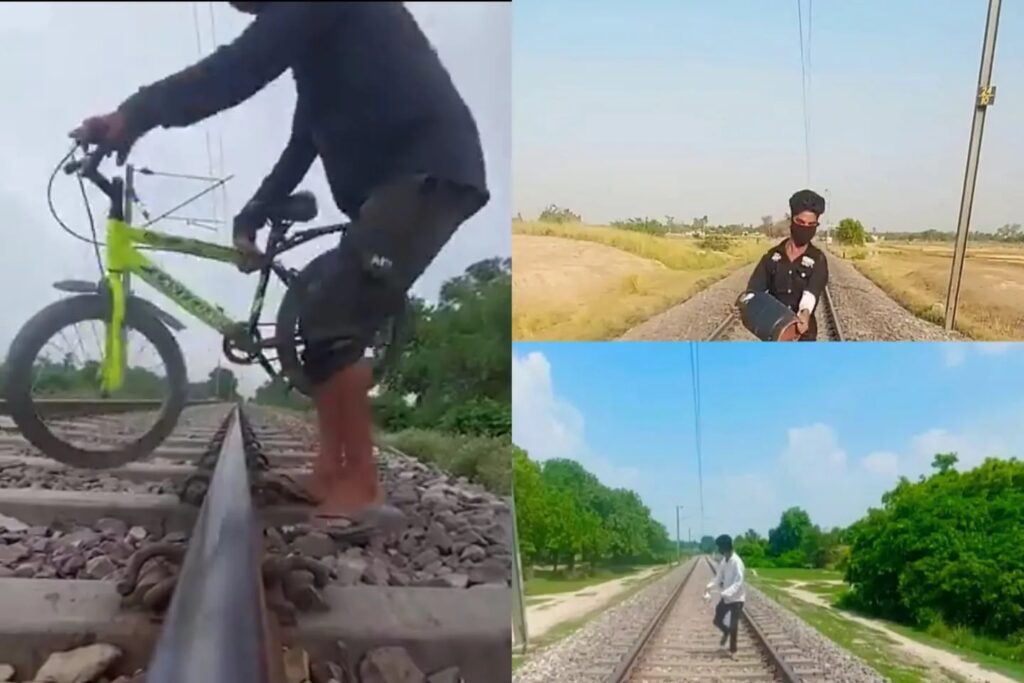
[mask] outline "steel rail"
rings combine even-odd
[[[826,285],[823,298],[824,302],[823,318],[825,335],[835,338],[831,341],[844,341],[843,334],[828,286]],[[704,341],[719,341],[733,325],[741,324],[738,313],[733,309],[713,330]],[[831,336],[829,333],[831,327]]]
[[[262,580],[262,550],[261,530],[252,501],[245,440],[243,436],[241,407],[236,406],[227,417],[229,423],[201,510],[191,534],[183,564],[146,677],[147,683],[278,683],[283,677],[280,658],[274,651]]]
[[[627,680],[640,655],[652,636],[662,624],[673,607],[678,600],[693,574],[699,561],[691,562],[689,570],[657,613],[644,628],[640,637],[623,658],[606,680],[606,683],[622,683]]]
[[[798,683],[802,680],[793,669],[775,649],[770,643],[762,628],[747,610],[743,609],[741,613],[742,619],[747,623],[759,644],[780,677],[783,683]],[[713,571],[717,569],[709,556],[703,556]]]
[[[123,413],[149,409],[158,409],[163,405],[163,401],[150,399],[47,399],[33,400],[33,404],[39,414],[48,417],[69,417]],[[186,401],[186,406],[207,405],[227,402],[219,400],[202,399]],[[0,415],[10,415],[8,400],[0,397]]]

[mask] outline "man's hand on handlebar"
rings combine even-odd
[[[69,133],[69,137],[82,144],[94,144],[107,151],[116,152],[116,164],[123,165],[131,148],[141,135],[131,126],[127,116],[123,112],[116,111],[105,115],[89,117],[82,122],[79,127]]]
[[[263,266],[264,256],[255,242],[257,232],[262,228],[266,221],[254,207],[246,206],[235,218],[233,224],[233,244],[240,253],[240,257],[237,266],[240,271],[244,273],[254,272]]]

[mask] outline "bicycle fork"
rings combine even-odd
[[[106,277],[107,290],[109,294],[110,310],[109,319],[106,323],[105,346],[100,368],[100,385],[102,394],[106,396],[120,389],[123,384],[126,364],[126,343],[123,325],[126,305],[125,296],[124,277],[121,273],[110,271]]]

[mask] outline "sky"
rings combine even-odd
[[[606,485],[634,489],[674,538],[676,505],[683,505],[680,537],[740,533],[752,528],[765,536],[784,509],[802,506],[820,526],[848,525],[863,516],[903,475],[913,479],[928,471],[935,452],[958,452],[961,470],[972,468],[989,456],[1018,457],[1024,456],[1024,401],[1019,390],[1024,380],[1024,344],[986,343],[865,343],[790,345],[747,343],[617,343],[518,343],[513,350],[513,441],[534,459],[569,458],[580,462]],[[701,464],[697,457],[691,349],[696,349],[700,392]],[[701,469],[703,482],[703,526],[701,522]]]
[[[182,69],[240,33],[250,18],[221,3],[32,3],[6,3],[0,15],[0,42],[4,47],[4,65],[0,67],[0,92],[4,93],[0,134],[0,198],[5,214],[0,262],[0,358],[18,329],[34,313],[60,296],[51,283],[66,278],[95,280],[98,274],[91,248],[66,235],[48,214],[45,185],[53,169],[69,148],[67,133],[86,117],[112,110],[139,87]],[[434,300],[441,283],[480,259],[510,254],[511,58],[510,5],[503,3],[423,3],[411,3],[409,7],[434,45],[471,110],[480,129],[492,198],[490,204],[465,224],[414,287],[413,293]],[[208,175],[212,155],[214,175],[235,174],[226,190],[177,214],[228,219],[218,233],[162,221],[163,230],[228,244],[231,216],[249,197],[277,159],[288,138],[295,99],[293,80],[287,73],[248,101],[190,129],[153,130],[134,147],[131,162],[160,171]],[[232,317],[246,318],[257,281],[226,266],[173,255],[154,258],[198,294],[225,307]],[[178,335],[193,381],[204,379],[217,362],[221,345],[216,333],[187,318],[188,329]],[[168,209],[204,187],[200,182],[143,178],[137,187],[141,200],[153,210]],[[59,176],[53,195],[58,214],[76,230],[88,232],[86,216],[75,180]],[[312,190],[319,199],[320,215],[313,225],[343,220],[331,197],[318,162],[299,188]],[[329,246],[329,238],[293,251],[282,260],[298,267]],[[260,369],[231,366],[240,379],[242,392],[251,394],[266,378]],[[269,293],[264,316],[273,316],[283,291],[279,286]],[[105,198],[94,192],[92,205],[98,221],[105,215]],[[150,289],[151,300],[174,307]],[[213,154],[207,155],[207,133]]]
[[[572,209],[594,224],[635,216],[673,216],[680,221],[707,214],[712,224],[758,223],[764,214],[780,219],[793,192],[808,185],[830,199],[825,221],[851,216],[878,230],[954,230],[958,215],[988,3],[984,0],[799,0],[721,0],[717,2],[665,0],[625,3],[612,0],[516,0],[513,51],[514,211],[531,218],[550,202]],[[1024,222],[1019,187],[1024,177],[1024,138],[1017,129],[1024,116],[1024,4],[1003,2],[993,74],[998,96],[987,116],[972,226],[989,232],[1006,223]],[[805,54],[809,54],[810,179],[806,176],[798,4],[802,7]]]

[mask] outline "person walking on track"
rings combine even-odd
[[[713,580],[707,584],[704,597],[709,600],[711,589],[717,587],[720,594],[720,600],[716,607],[713,623],[723,634],[719,646],[724,650],[728,639],[730,656],[735,657],[737,645],[738,622],[742,613],[745,600],[744,565],[742,560],[734,550],[731,536],[721,535],[715,541],[718,550],[722,557]],[[724,623],[728,614],[729,624]]]
[[[153,127],[187,127],[247,100],[290,68],[296,82],[297,98],[290,139],[275,166],[234,221],[234,244],[244,255],[238,266],[248,273],[260,256],[254,238],[267,221],[269,209],[289,197],[319,156],[334,199],[353,223],[339,245],[300,273],[297,282],[307,294],[300,317],[304,369],[313,387],[320,437],[310,491],[319,502],[313,522],[328,527],[335,520],[395,528],[406,523],[401,511],[385,503],[372,448],[370,390],[374,379],[363,356],[374,335],[403,305],[407,292],[461,225],[489,201],[483,154],[476,122],[431,44],[403,3],[293,2],[231,2],[234,8],[256,17],[239,37],[194,65],[140,89],[111,113],[86,119],[71,135],[77,140],[115,152],[121,165],[134,142]]]
[[[824,293],[829,277],[827,260],[823,252],[811,243],[819,223],[819,219],[826,209],[824,197],[806,188],[795,193],[789,200],[791,221],[789,237],[773,247],[760,259],[747,284],[747,292],[768,292],[798,315],[794,332],[800,341],[814,341],[817,337],[817,322],[814,312]],[[784,341],[792,341],[794,337],[787,337]]]

